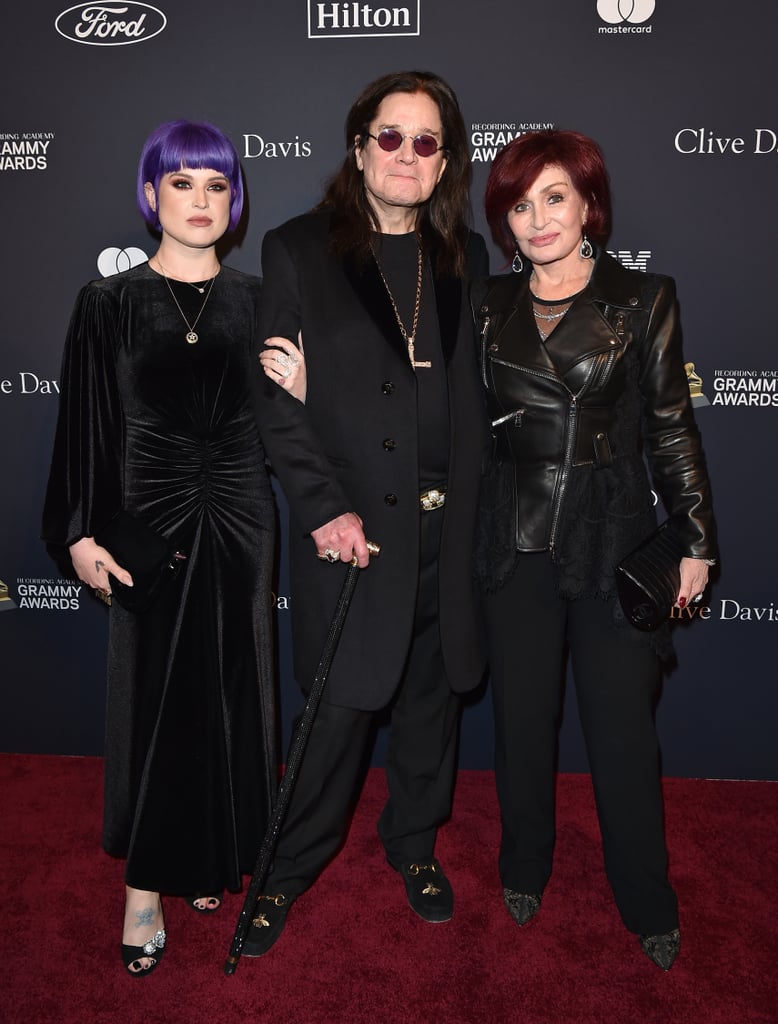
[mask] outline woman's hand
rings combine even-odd
[[[697,603],[701,597],[708,583],[709,567],[703,559],[684,557],[680,563],[680,571],[681,583],[675,606],[682,608],[691,603]]]
[[[298,346],[284,337],[269,337],[265,342],[266,347],[259,356],[265,374],[303,403],[305,402],[307,387],[306,367],[303,352],[302,333],[298,332]]]
[[[110,595],[110,584],[108,573],[112,574],[121,582],[129,586],[133,585],[132,577],[128,571],[116,563],[108,551],[96,543],[93,537],[85,537],[69,546],[72,563],[80,580],[93,589]]]

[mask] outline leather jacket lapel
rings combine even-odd
[[[482,311],[494,321],[487,334],[487,351],[491,358],[547,374],[557,374],[556,368],[544,346],[537,331],[530,301],[528,275],[514,279],[506,274],[505,284],[500,286],[499,292],[510,290],[510,300],[504,304],[500,301],[502,297],[495,288],[488,296]],[[510,287],[515,280],[515,288]]]

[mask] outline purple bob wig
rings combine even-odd
[[[243,184],[238,154],[233,144],[220,129],[208,123],[183,120],[174,120],[160,125],[147,138],[140,157],[137,181],[137,202],[144,219],[158,231],[160,226],[156,212],[149,207],[144,190],[145,183],[151,182],[157,192],[161,178],[166,174],[178,172],[181,168],[214,170],[226,176],[230,186],[230,212],[229,229],[234,230],[240,219],[243,207]]]

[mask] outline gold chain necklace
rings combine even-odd
[[[391,303],[398,326],[406,345],[410,362],[413,369],[431,367],[431,361],[415,361],[415,339],[417,331],[419,318],[423,276],[423,253],[420,239],[418,243],[417,268],[417,276],[415,302],[410,335],[401,318],[396,301],[384,275],[380,262],[371,244],[371,250],[385,288]]]
[[[199,340],[199,335],[196,333],[195,328],[201,317],[210,296],[215,281],[216,275],[212,277],[207,287],[205,298],[199,311],[194,321],[190,324],[173,290],[167,275],[163,273],[163,277],[166,283],[171,296],[182,318],[188,329],[185,339],[189,345],[196,344]]]

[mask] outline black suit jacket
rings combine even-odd
[[[381,553],[362,574],[328,682],[327,698],[334,704],[369,710],[386,705],[398,685],[412,635],[419,552],[419,492],[416,379],[388,297],[375,266],[335,258],[329,250],[329,214],[321,211],[299,216],[267,234],[263,244],[263,291],[260,338],[277,335],[296,341],[301,329],[308,374],[308,393],[304,406],[260,373],[256,411],[266,451],[285,492],[291,511],[290,547],[295,673],[304,690],[311,685],[343,578],[342,568],[318,560],[309,532],[348,510],[362,517],[366,536],[382,545]],[[453,689],[463,691],[477,686],[484,668],[475,607],[471,559],[480,472],[488,436],[483,394],[478,377],[473,323],[468,310],[465,282],[437,275],[433,269],[441,341],[447,374],[450,426],[448,497],[443,511],[444,523],[439,563],[441,636],[448,679]],[[487,259],[483,238],[471,233],[468,246],[469,276],[484,275]]]

